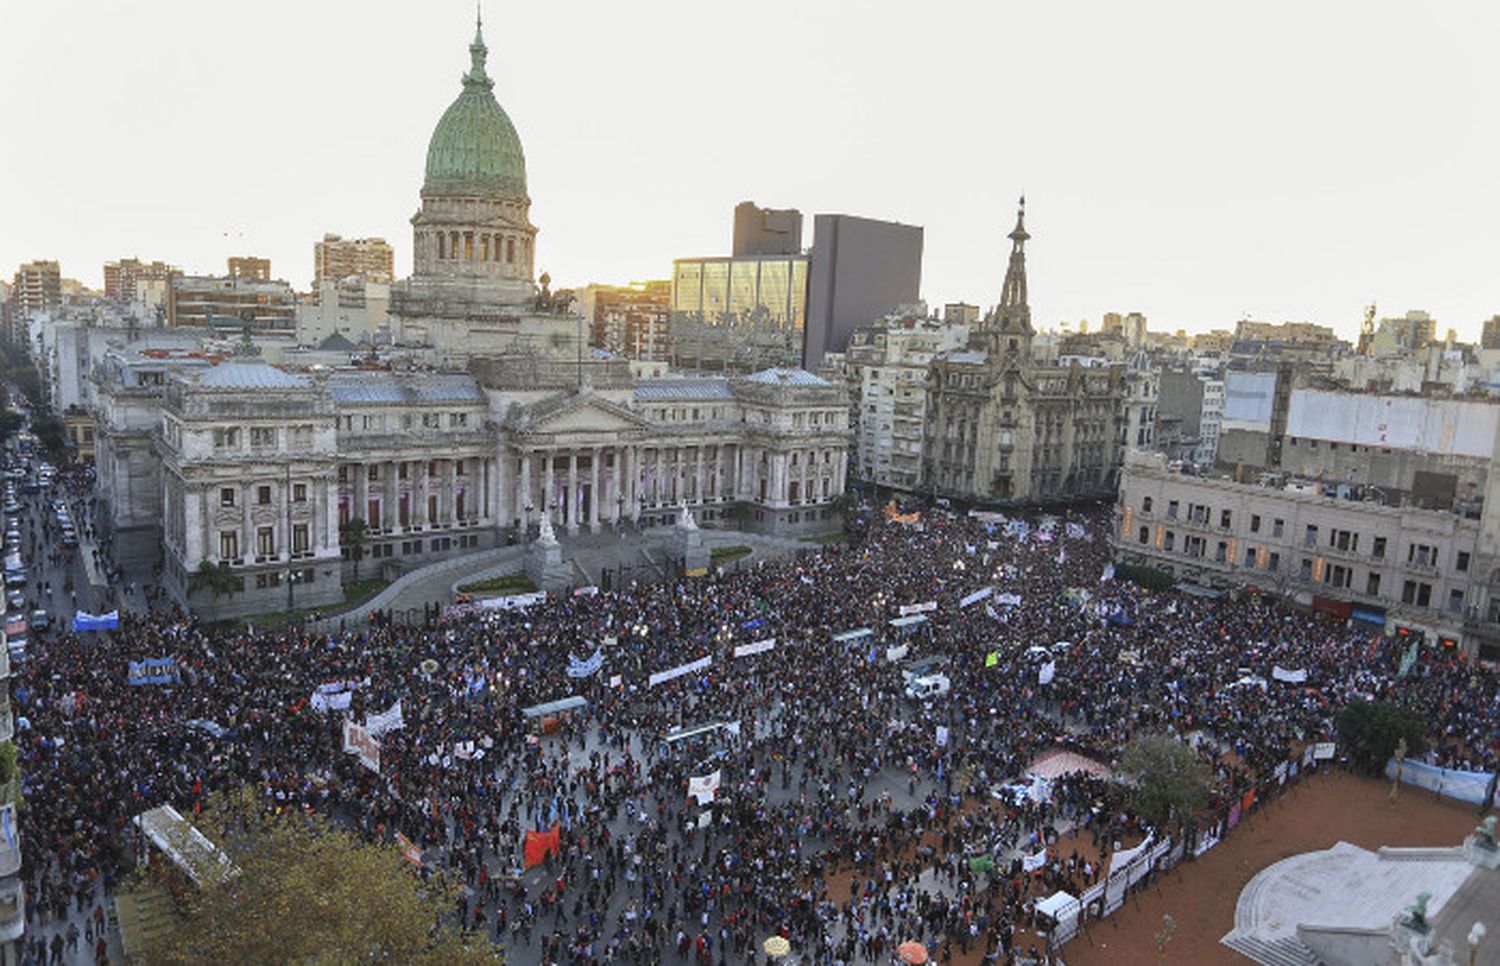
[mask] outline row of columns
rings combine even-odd
[[[401,480],[398,468],[402,461],[382,461],[349,464],[347,488],[353,499],[346,511],[347,516],[363,518],[369,527],[390,532],[404,526],[409,529],[448,528],[492,519],[491,482],[494,475],[494,460],[486,458],[467,458],[462,460],[451,459],[404,461],[410,469],[406,480]],[[400,500],[404,489],[408,500],[406,522],[401,523]],[[372,498],[379,499],[379,519],[370,519],[369,504]],[[370,466],[377,466],[377,480],[369,480]],[[436,514],[429,512],[432,497],[436,499]],[[456,472],[459,461],[464,464],[464,474]],[[434,463],[438,472],[432,473]]]

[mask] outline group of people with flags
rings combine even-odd
[[[1107,765],[1133,735],[1162,731],[1191,739],[1213,768],[1218,805],[1231,802],[1311,742],[1332,740],[1337,709],[1356,696],[1396,700],[1435,722],[1434,763],[1495,767],[1496,678],[1449,654],[1423,649],[1401,675],[1404,646],[1365,629],[1299,615],[1254,597],[1213,599],[1138,589],[1109,570],[1107,510],[1005,522],[944,511],[864,516],[850,541],[723,574],[455,614],[430,627],[388,624],[335,634],[211,631],[170,606],[119,618],[119,628],[41,638],[12,674],[26,799],[48,803],[21,813],[33,917],[55,916],[73,902],[93,903],[137,857],[129,817],[164,802],[187,812],[211,806],[210,793],[251,785],[271,809],[311,808],[330,813],[373,840],[397,841],[418,865],[458,872],[473,886],[453,919],[508,944],[516,961],[750,963],[773,933],[813,963],[863,963],[911,939],[950,953],[1020,960],[1040,885],[1097,880],[1104,851],[1135,822],[1122,789],[1097,775],[1061,776],[1045,797],[995,795],[1059,740]],[[910,697],[895,648],[912,658],[937,658],[952,688],[927,701]],[[576,697],[546,732],[521,710]],[[662,737],[707,722],[706,739],[668,743]],[[1234,687],[1247,669],[1269,680],[1266,687]],[[346,752],[346,723],[357,729],[357,752]]]

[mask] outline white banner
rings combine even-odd
[[[377,737],[387,732],[402,729],[404,725],[401,698],[397,700],[388,710],[367,717],[364,727],[371,736]]]
[[[623,679],[621,674],[615,674],[610,677],[608,681],[608,687],[623,687]]]
[[[996,595],[995,602],[1002,606],[1017,606],[1021,605],[1023,598],[1019,595],[1011,593],[1002,594]]]
[[[1328,760],[1334,757],[1336,747],[1334,742],[1317,742],[1313,747],[1313,758],[1316,760]]]
[[[545,602],[546,594],[543,590],[531,593],[484,599],[477,602],[480,608],[490,610],[508,610],[525,609],[536,604]]]
[[[331,710],[345,710],[349,708],[352,696],[352,689],[359,686],[360,682],[350,680],[332,682],[319,686],[310,697],[309,704],[313,710],[326,713]]]
[[[1123,869],[1138,856],[1148,851],[1152,844],[1152,835],[1148,834],[1147,838],[1139,845],[1131,849],[1125,849],[1115,852],[1111,857],[1108,876],[1113,876]]]
[[[691,776],[689,780],[688,794],[696,799],[701,806],[714,799],[721,782],[721,771],[717,770],[715,772],[702,776]]]
[[[918,603],[905,605],[900,606],[898,616],[906,616],[923,613],[931,612],[937,610],[937,602],[933,600]]]
[[[380,771],[380,745],[369,733],[366,728],[346,719],[344,726],[343,746],[347,753],[357,754],[362,765],[377,773]]]
[[[1272,669],[1272,677],[1276,680],[1288,683],[1302,683],[1307,680],[1308,674],[1306,669],[1300,669],[1290,670],[1277,665]]]
[[[732,654],[736,658],[750,656],[772,650],[776,645],[776,638],[770,638],[764,640],[743,645],[736,646]]]
[[[904,659],[909,652],[909,645],[903,644],[899,646],[887,648],[886,654],[887,661],[894,662]]]
[[[597,648],[587,660],[579,660],[570,654],[567,675],[572,678],[583,678],[591,676],[601,668],[603,663],[603,656],[602,649]]]
[[[1056,661],[1049,661],[1039,669],[1038,676],[1038,681],[1039,685],[1048,685],[1054,680],[1056,671]]]
[[[1023,868],[1026,873],[1034,872],[1044,867],[1047,863],[1048,854],[1045,847],[1034,854],[1023,856]]]
[[[947,726],[937,725],[935,731],[935,741],[936,745],[943,747],[947,746],[949,739],[950,732]]]
[[[699,815],[697,822],[697,828],[702,829],[707,827],[712,823],[713,814],[711,810],[706,810]]]
[[[960,608],[966,608],[971,605],[987,598],[992,594],[994,588],[986,586],[962,598],[959,603]]]
[[[648,677],[648,687],[653,687],[657,685],[694,672],[707,669],[711,663],[711,658],[706,656],[701,659],[660,672],[654,673]]]

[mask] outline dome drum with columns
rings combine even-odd
[[[486,72],[487,47],[478,28],[470,47],[471,67],[462,77],[462,90],[437,123],[428,146],[421,208],[413,217],[414,274],[392,293],[392,312],[398,324],[397,339],[435,344],[441,338],[466,338],[473,325],[504,328],[532,308],[537,291],[534,282],[534,241],[537,229],[530,221],[524,155],[515,127],[493,95],[493,82]]]

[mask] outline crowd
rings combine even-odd
[[[1076,892],[1102,875],[1103,855],[1136,824],[1117,785],[1080,773],[1056,781],[1049,799],[994,793],[1061,741],[1107,764],[1133,735],[1160,731],[1191,738],[1211,763],[1223,802],[1313,741],[1331,739],[1336,710],[1356,695],[1400,702],[1436,724],[1436,757],[1472,770],[1496,767],[1497,679],[1450,655],[1427,650],[1407,677],[1397,675],[1401,646],[1371,627],[1309,618],[1248,595],[1235,599],[1148,592],[1108,574],[1107,512],[1007,525],[936,512],[911,525],[867,516],[852,542],[727,574],[589,595],[552,597],[524,609],[452,615],[433,627],[370,626],[338,634],[209,631],[167,604],[125,619],[119,631],[42,637],[12,675],[25,799],[23,838],[32,922],[96,907],[138,854],[130,817],[163,802],[191,815],[216,791],[250,785],[274,808],[310,807],[338,816],[374,840],[403,834],[423,848],[425,865],[458,871],[471,886],[453,918],[512,946],[518,961],[758,963],[762,940],[778,933],[809,963],[883,962],[906,939],[952,954],[978,950],[1003,963],[1027,957],[1037,896],[1058,887]],[[382,734],[378,775],[342,751],[341,722],[383,712],[400,700],[405,726]],[[928,701],[912,700],[890,647],[940,659],[952,692]],[[560,854],[520,876],[525,832],[559,827]],[[172,656],[181,677],[174,685],[128,683],[128,662]],[[575,693],[589,704],[541,729],[521,709]],[[353,685],[348,711],[320,711],[313,693],[333,681]],[[689,778],[718,771],[722,781],[710,802],[687,797]],[[706,657],[709,667],[651,686],[650,675]],[[936,603],[905,629],[890,625],[905,604]],[[664,741],[673,730],[711,723],[724,725],[687,742]],[[1307,670],[1296,686],[1270,680],[1273,666]],[[567,672],[598,649],[603,666],[584,678]],[[1026,873],[1019,858],[1047,846],[1047,865]],[[774,638],[774,647],[738,658],[734,647]]]

